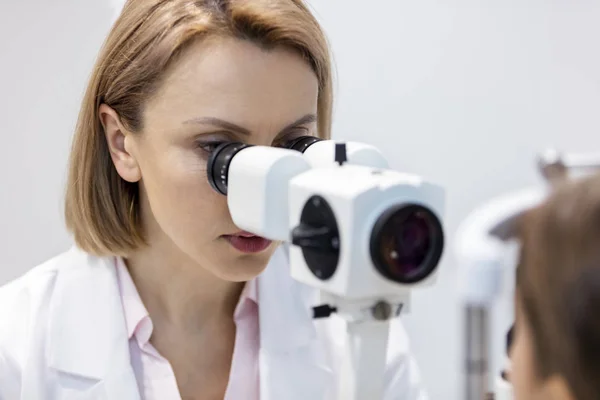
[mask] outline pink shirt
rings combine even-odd
[[[145,400],[177,400],[181,398],[177,385],[175,376],[168,360],[161,356],[149,341],[153,330],[153,325],[149,315],[140,297],[129,272],[121,258],[117,258],[116,264],[121,296],[129,339],[131,362],[137,381],[141,398]],[[259,370],[258,363],[259,341],[258,310],[256,280],[252,280],[246,285],[235,311],[234,316],[236,327],[236,333],[232,364],[227,390],[224,400],[259,400]]]

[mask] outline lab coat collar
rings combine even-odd
[[[95,398],[116,398],[139,399],[136,381],[130,361],[127,333],[119,291],[114,258],[110,257],[102,258],[90,255],[74,247],[68,253],[56,280],[53,298],[50,305],[49,339],[49,366],[62,373],[66,381],[78,380],[76,392],[86,393]]]
[[[107,398],[139,399],[136,380],[130,363],[129,349],[126,326],[119,291],[116,268],[113,257],[100,258],[90,255],[74,247],[68,254],[67,261],[57,277],[54,297],[50,305],[49,348],[49,366],[72,377],[82,377],[90,381],[90,390],[105,393]],[[312,291],[292,279],[288,269],[287,250],[283,247],[275,252],[267,268],[258,278],[257,287],[259,308],[260,342],[261,400],[284,399],[291,400],[322,399],[332,379],[332,372],[325,355],[327,350],[318,338],[310,313],[309,302]]]

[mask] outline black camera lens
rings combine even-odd
[[[378,220],[373,229],[371,239],[371,257],[377,270],[385,277],[395,282],[403,284],[412,284],[423,280],[435,271],[441,258],[444,245],[443,229],[440,221],[432,211],[425,207],[418,205],[403,205],[387,210]]]
[[[237,153],[245,148],[250,147],[251,145],[235,142],[226,142],[218,146],[211,154],[208,160],[207,167],[207,175],[209,183],[214,190],[224,195],[227,195],[228,175],[229,167],[232,160]]]
[[[301,136],[286,144],[285,148],[298,151],[302,153],[310,146],[315,143],[323,140],[314,136]]]

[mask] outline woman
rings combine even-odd
[[[516,317],[515,331],[511,351],[511,369],[510,376],[516,400],[594,400],[600,397],[600,280],[600,175],[564,185],[544,204],[528,213],[521,221],[520,238],[522,248],[517,276]]]
[[[65,210],[67,225],[74,237],[76,247],[38,267],[0,290],[0,399],[245,399],[333,399],[340,356],[340,321],[312,322],[309,312],[314,292],[290,279],[285,251],[276,244],[241,231],[231,221],[225,198],[211,189],[206,177],[207,158],[221,142],[241,141],[257,145],[282,146],[303,134],[329,138],[331,119],[331,75],[328,49],[321,28],[301,0],[130,0],[110,33],[96,63],[83,103],[72,149]],[[385,377],[386,399],[408,400],[425,398],[419,387],[417,371],[408,353],[406,334],[396,320],[391,336],[388,371]]]

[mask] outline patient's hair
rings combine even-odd
[[[105,41],[95,65],[82,104],[72,146],[65,206],[66,224],[79,248],[96,255],[124,255],[145,244],[139,221],[138,186],[121,179],[112,163],[98,111],[100,104],[105,103],[117,112],[126,128],[134,132],[143,131],[143,107],[160,85],[165,71],[193,41],[212,36],[237,38],[250,41],[266,49],[283,46],[299,53],[313,69],[319,82],[318,112],[318,135],[329,139],[332,103],[331,61],[327,42],[321,27],[302,0],[129,0]]]
[[[561,375],[568,383],[575,398],[579,400],[599,399],[600,393],[600,175],[580,180],[567,183],[557,189],[547,202],[526,214],[520,223],[521,254],[517,277],[517,296],[522,305],[523,312],[532,329],[535,362],[537,375],[542,379]]]

